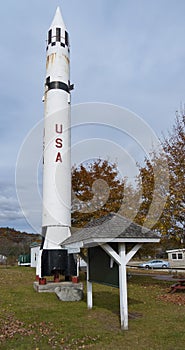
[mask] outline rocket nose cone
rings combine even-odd
[[[66,27],[63,19],[62,16],[59,6],[58,6],[56,10],[56,12],[52,22],[50,28],[55,27],[59,27],[65,29],[66,29]]]

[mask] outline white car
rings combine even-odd
[[[138,266],[141,268],[151,269],[158,268],[156,269],[161,268],[169,268],[169,262],[163,260],[159,260],[155,259],[157,260],[151,260],[143,263]]]

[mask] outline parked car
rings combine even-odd
[[[169,268],[169,262],[162,260],[151,260],[146,262],[145,262],[141,264],[139,264],[140,269],[141,268],[150,269],[158,268],[156,269],[161,268]]]

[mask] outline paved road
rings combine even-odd
[[[138,275],[138,276],[140,275],[149,276],[153,278],[154,279],[160,280],[173,281],[178,281],[179,279],[180,278],[175,278],[171,275],[165,275],[167,274],[161,275],[163,274],[157,274],[157,270],[156,273],[147,273],[147,272],[145,273],[141,272],[143,273],[135,272],[131,273],[131,275]]]

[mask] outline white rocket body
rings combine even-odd
[[[70,72],[69,45],[68,34],[59,9],[58,7],[54,19],[48,32],[47,47],[46,76],[44,102],[45,106],[44,119],[44,145],[43,168],[43,208],[42,225],[45,238],[43,249],[60,249],[59,244],[64,240],[71,235],[70,231],[71,221],[71,161],[70,157],[71,149],[71,141],[70,128],[71,124],[70,117]]]
[[[36,271],[36,275],[40,278],[46,275],[49,276],[55,271],[64,274],[66,277],[75,272],[74,258],[68,255],[67,251],[61,249],[60,243],[71,235],[70,229],[71,225],[71,140],[70,129],[71,125],[70,116],[70,91],[72,87],[70,84],[70,69],[69,46],[69,41],[68,34],[58,6],[52,23],[48,32],[47,45],[46,76],[44,100],[44,138],[43,161],[43,199],[42,230],[43,240],[41,247]]]

